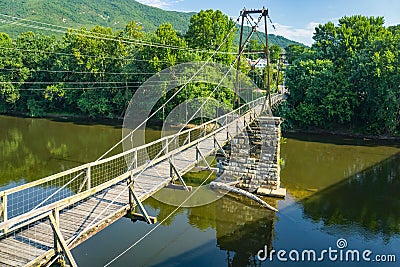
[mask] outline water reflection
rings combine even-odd
[[[302,200],[301,203],[304,207],[305,216],[317,222],[322,221],[325,226],[351,226],[354,231],[359,227],[364,229],[360,231],[367,235],[382,234],[387,238],[400,233],[400,153],[386,160],[352,176],[348,179],[340,182],[330,187]]]
[[[286,163],[282,171],[282,184],[287,188],[290,195],[286,200],[279,202],[279,211],[276,215],[245,199],[225,197],[206,206],[180,209],[153,233],[131,251],[119,259],[113,266],[291,266],[284,263],[260,263],[256,258],[256,253],[266,245],[271,249],[313,248],[324,249],[335,244],[338,237],[345,237],[352,248],[373,249],[375,253],[397,253],[400,246],[400,153],[399,144],[323,136],[295,135],[282,146],[282,156]],[[121,130],[111,125],[93,125],[37,119],[26,119],[0,116],[0,187],[12,187],[95,159],[121,138]],[[154,227],[143,223],[133,223],[128,219],[121,219],[73,250],[74,255],[81,266],[102,266],[143,236]],[[162,221],[176,208],[149,198],[145,203],[149,213]],[[160,131],[149,130],[148,141],[160,137]],[[324,266],[341,266],[341,263],[324,262]],[[54,188],[43,188],[43,195],[51,193]],[[317,266],[307,263],[299,263],[294,266]],[[189,182],[194,185],[199,184],[189,178]],[[166,189],[159,193],[172,193]],[[270,204],[278,205],[268,198]]]
[[[186,211],[188,222],[191,226],[200,230],[205,231],[212,228],[215,232],[216,244],[218,249],[225,252],[224,264],[218,266],[258,266],[260,263],[256,256],[258,251],[266,245],[270,248],[272,247],[274,229],[275,213],[265,209],[250,201],[245,198],[235,196],[226,196],[206,206],[185,209],[181,209],[166,221],[164,225],[172,225],[174,221],[178,216]],[[174,266],[178,265],[183,266],[204,266],[195,262],[191,262],[192,258],[192,252],[180,254],[170,258],[160,263],[155,264],[154,266]],[[149,199],[146,204],[159,211],[157,218],[161,221],[176,208],[169,206],[153,199]],[[269,198],[268,202],[277,206],[277,201]],[[196,258],[200,257],[197,254]]]
[[[0,188],[4,187],[11,183],[18,181],[22,183],[33,181],[64,170],[95,160],[111,147],[114,144],[121,140],[121,130],[120,126],[112,125],[107,125],[91,123],[58,121],[47,119],[20,118],[0,115]],[[152,141],[160,137],[160,131],[156,129],[146,129],[146,142]],[[117,147],[111,154],[121,152],[123,148]]]
[[[282,185],[287,188],[290,194],[299,199],[309,196],[315,193],[338,183],[384,161],[400,152],[400,145],[399,143],[347,138],[333,136],[313,135],[310,134],[306,135],[295,135],[288,139],[286,144],[281,145],[281,157],[285,160],[285,165],[282,169],[281,174]]]
[[[217,231],[217,243],[219,248],[234,253],[233,257],[228,253],[228,262],[227,266],[255,266],[259,265],[259,261],[256,256],[258,251],[266,245],[272,250],[272,246],[274,227],[275,213],[256,206],[244,206],[243,203],[247,202],[242,198],[237,201],[229,203],[222,201],[218,209],[222,211],[221,217],[231,219],[228,221],[217,221],[216,229]]]
[[[120,139],[120,129],[112,126],[98,125],[87,125],[71,122],[59,122],[46,119],[18,118],[6,116],[0,116],[0,156],[0,186],[4,186],[10,183],[21,179],[25,182],[29,182],[66,169],[94,160],[113,144]]]

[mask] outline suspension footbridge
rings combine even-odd
[[[147,214],[141,202],[167,186],[188,190],[192,190],[185,183],[181,176],[203,160],[207,167],[206,157],[220,149],[228,142],[242,132],[269,107],[265,96],[243,105],[234,111],[195,127],[147,144],[98,161],[85,164],[42,179],[0,192],[0,231],[0,266],[34,266],[47,264],[58,255],[63,254],[74,267],[76,264],[71,253],[72,249],[129,212],[136,209],[140,212],[133,215],[152,224],[157,220]],[[283,100],[283,95],[272,95],[273,106]]]

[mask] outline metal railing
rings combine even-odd
[[[266,105],[265,96],[243,105],[237,109],[217,118],[195,127],[169,136],[164,137],[152,142],[101,160],[89,163],[19,186],[5,190],[0,193],[0,237],[8,233],[52,215],[55,210],[58,212],[80,201],[126,179],[132,175],[141,171],[149,166],[149,159],[153,165],[169,157],[178,152],[188,148],[225,129],[243,115],[254,110],[261,105],[260,113],[264,111]],[[283,99],[281,95],[272,95],[273,105]]]

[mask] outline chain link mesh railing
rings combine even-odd
[[[121,181],[129,177],[132,170],[141,170],[148,167],[150,161],[154,164],[183,149],[191,146],[200,140],[225,128],[245,113],[266,104],[265,96],[248,103],[235,110],[220,117],[190,129],[166,137],[108,158],[82,165],[39,180],[0,192],[0,237],[6,233],[20,229],[47,217],[52,210],[57,209],[62,210]],[[272,101],[277,102],[281,96],[274,94]]]

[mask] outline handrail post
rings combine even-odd
[[[134,152],[135,164],[134,162],[135,166],[134,164],[135,168],[135,170],[138,166],[138,159],[137,155],[138,157],[137,149],[137,147]]]
[[[134,205],[135,204],[133,196],[131,192],[129,190],[129,203],[131,211],[132,212],[136,211],[135,210]],[[134,186],[134,181],[132,175],[131,175],[127,181],[127,182],[128,187],[132,186],[130,185]]]
[[[89,163],[89,167],[88,165],[86,172],[87,180],[87,190],[90,190],[91,188],[91,166]]]
[[[56,254],[64,253],[69,262],[71,266],[72,267],[76,267],[78,266],[75,261],[71,252],[60,230],[59,217],[59,209],[57,206],[49,215],[49,219],[51,228],[52,228],[54,235],[54,249]]]
[[[164,147],[165,145],[164,150],[165,155],[167,155],[169,153],[168,148],[168,143],[169,145],[168,138],[165,139],[165,142]]]
[[[7,194],[3,193],[4,194],[0,196],[1,203],[0,204],[0,217],[2,220],[2,222],[6,222],[8,218],[7,217]],[[3,230],[4,235],[7,231],[7,230],[5,227]]]
[[[214,132],[213,139],[213,146],[215,150],[216,144],[216,135]]]
[[[179,139],[180,135],[175,138],[174,139],[174,150],[178,148],[179,146]]]
[[[58,254],[62,252],[62,249],[58,240],[58,238],[56,232],[57,231],[53,231],[54,246],[54,250],[56,254]],[[53,209],[52,213],[56,223],[55,226],[55,227],[59,227],[59,208],[57,207]]]

